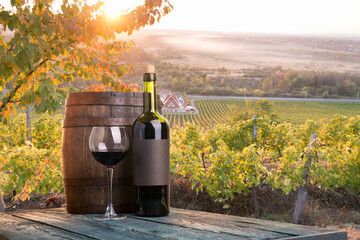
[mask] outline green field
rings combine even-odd
[[[289,122],[296,124],[301,124],[308,120],[319,120],[334,117],[334,115],[338,114],[350,117],[360,114],[360,102],[342,102],[320,101],[316,102],[312,101],[289,101],[277,100],[275,101],[271,101],[273,104],[273,109],[279,120]],[[171,127],[181,126],[186,122],[190,122],[207,128],[211,127],[212,121],[216,124],[223,123],[227,123],[231,122],[235,114],[238,113],[245,112],[247,108],[245,100],[228,98],[224,99],[198,99],[193,102],[199,111],[199,113],[165,113],[164,115],[169,122]]]
[[[307,101],[303,102],[297,101],[274,101],[274,107],[275,113],[280,117],[278,119],[297,124],[303,124],[307,119],[316,120],[325,119],[333,117],[337,114],[342,115],[349,117],[353,116],[360,115],[360,102],[324,102],[326,101],[319,102],[315,102]]]

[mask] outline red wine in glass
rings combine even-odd
[[[111,151],[109,152],[92,152],[92,156],[100,163],[105,166],[110,167],[114,166],[120,162],[125,156],[127,152],[128,151]]]
[[[129,139],[125,127],[121,126],[97,126],[92,128],[89,139],[89,147],[95,160],[105,166],[107,174],[108,180],[108,202],[106,210],[104,214],[99,216],[93,217],[98,220],[115,220],[124,219],[126,216],[119,215],[115,213],[112,202],[112,186],[113,172],[115,165],[119,163],[125,156],[128,150],[129,146]]]

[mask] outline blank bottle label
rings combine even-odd
[[[133,139],[133,153],[134,185],[141,186],[169,185],[170,171],[169,173],[170,162],[170,158],[169,139]]]

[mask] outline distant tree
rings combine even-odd
[[[297,72],[293,70],[289,70],[285,75],[285,79],[290,81],[290,82],[298,76],[298,73]]]
[[[186,77],[182,77],[179,82],[180,84],[180,89],[178,89],[184,92],[186,92],[187,87],[188,89],[189,83],[189,82]]]
[[[181,91],[186,92],[186,90],[189,84],[184,76],[183,78],[177,79],[179,78],[175,78],[172,80],[171,87],[174,91]]]
[[[342,82],[337,84],[336,88],[338,93],[338,95],[344,96],[348,96],[353,97],[357,91],[356,84],[351,81],[347,79],[346,79]]]
[[[184,91],[183,96],[185,103],[190,103],[190,99],[186,92],[185,93]]]
[[[205,79],[199,76],[198,76],[194,78],[194,81],[196,84],[197,85],[200,87],[205,87],[206,85]]]
[[[321,72],[318,77],[318,82],[320,86],[336,86],[336,83],[340,81],[341,77],[337,73],[331,72]]]
[[[301,89],[304,85],[304,80],[302,76],[300,75],[296,76],[291,82],[291,89]]]
[[[281,92],[288,92],[290,89],[290,81],[286,79],[282,79],[278,81],[276,88]]]
[[[174,90],[178,90],[179,88],[179,82],[177,78],[173,78],[172,82],[171,83],[171,88]]]
[[[205,87],[210,84],[210,79],[205,73],[205,75],[203,74],[199,74],[201,75],[194,76],[193,81],[192,79],[191,83],[195,83],[197,86],[201,87]]]
[[[286,73],[281,72],[281,70],[277,70],[275,73],[278,80],[282,80],[285,79]]]
[[[52,6],[53,0],[10,0],[12,9],[7,10],[0,4],[0,32],[2,36],[6,30],[11,30],[10,41],[0,37],[0,88],[9,87],[11,91],[0,97],[0,118],[4,120],[15,109],[14,105],[23,106],[34,103],[38,112],[48,111],[52,112],[59,108],[61,102],[66,96],[66,83],[73,81],[75,78],[96,79],[105,85],[118,90],[124,86],[117,80],[129,71],[130,66],[122,61],[123,52],[130,48],[133,42],[127,42],[117,39],[115,33],[125,33],[129,34],[147,25],[151,25],[160,20],[161,16],[168,14],[172,8],[168,0],[146,0],[144,4],[110,21],[102,10],[103,2],[99,0],[92,4],[85,0],[62,0],[61,11],[55,12]]]
[[[271,91],[269,90],[273,89],[273,82],[271,78],[270,77],[266,77],[263,81],[262,86],[263,90],[267,91]]]
[[[319,84],[318,79],[320,78],[318,78],[320,73],[318,72],[313,71],[311,74],[311,77],[309,79],[309,86],[316,88],[320,85],[317,84]]]

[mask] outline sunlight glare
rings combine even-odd
[[[144,4],[146,2],[143,0],[104,0],[105,5],[104,6],[106,15],[110,18],[115,18],[122,14],[127,13],[132,10],[136,8],[136,7]]]

